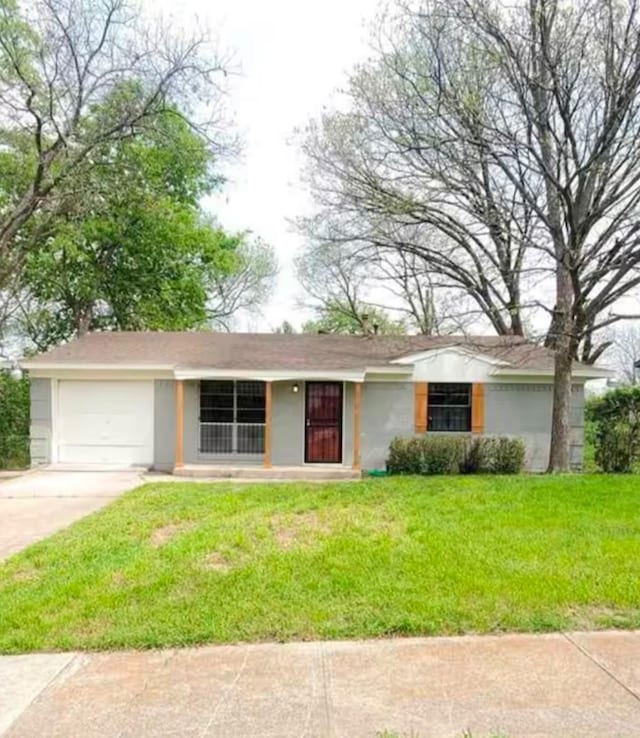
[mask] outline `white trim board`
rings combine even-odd
[[[551,370],[545,374],[538,370],[507,367],[493,372],[493,376],[503,379],[509,377],[509,381],[518,377],[531,378],[529,377],[544,376],[552,381],[555,373]],[[595,367],[580,367],[572,371],[572,379],[579,380],[602,379],[615,376],[615,372],[611,370],[593,366]]]
[[[316,371],[302,370],[243,370],[221,369],[185,369],[175,368],[174,375],[176,379],[187,380],[220,379],[248,379],[258,381],[302,381],[306,380],[315,381],[364,381],[364,370],[320,370]]]

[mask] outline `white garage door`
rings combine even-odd
[[[58,459],[59,463],[134,465],[150,465],[153,460],[153,381],[60,381],[58,387],[58,401],[56,431],[58,442]]]

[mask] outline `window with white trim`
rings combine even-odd
[[[202,380],[200,384],[200,449],[201,453],[240,454],[264,454],[265,398],[265,383],[260,381]]]
[[[472,394],[472,385],[468,383],[428,383],[428,415],[427,430],[437,432],[470,432],[472,420],[471,416]]]

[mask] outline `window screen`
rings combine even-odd
[[[200,383],[200,421],[206,423],[232,423],[234,419],[234,381],[204,381]]]
[[[255,382],[243,381],[236,384],[237,394],[237,414],[236,419],[238,423],[265,423],[265,386],[263,382]]]
[[[428,431],[454,432],[471,432],[471,384],[453,383],[429,383],[428,390]]]
[[[200,381],[200,451],[206,453],[238,453],[255,454],[264,453],[265,395],[265,383],[255,381],[208,381]]]

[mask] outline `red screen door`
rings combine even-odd
[[[342,463],[342,425],[343,385],[339,382],[306,382],[305,442],[305,463]]]

